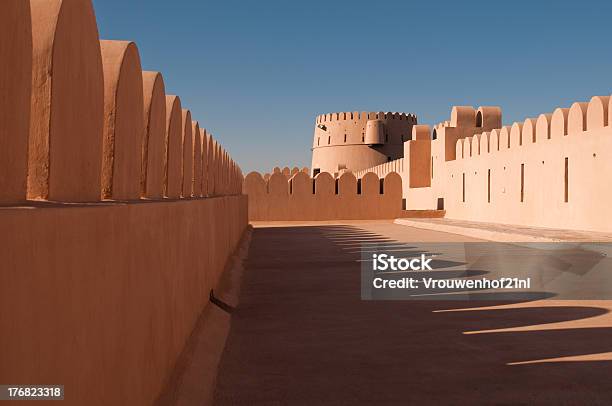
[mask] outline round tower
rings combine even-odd
[[[404,113],[364,112],[343,112],[317,116],[312,151],[312,172],[314,176],[320,172],[328,172],[335,175],[344,170],[355,171],[361,170],[403,157],[403,143],[411,139],[412,127],[418,123],[415,114]]]

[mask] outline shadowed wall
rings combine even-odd
[[[2,3],[0,57],[8,62],[0,73],[3,97],[0,101],[0,253],[0,323],[6,331],[0,335],[0,382],[20,384],[64,384],[66,405],[151,405],[163,390],[194,327],[248,223],[247,197],[242,194],[243,173],[227,152],[182,108],[178,96],[166,96],[161,73],[142,72],[137,46],[130,41],[100,41],[90,0],[12,0]],[[18,42],[14,48],[5,40],[9,37]],[[216,146],[212,155],[208,145]]]
[[[266,180],[257,172],[251,172],[246,176],[244,184],[244,193],[249,196],[249,220],[329,220],[352,219],[390,219],[398,217],[401,212],[401,177],[395,173],[388,174],[381,180],[376,174],[370,173],[358,180],[350,173],[345,173],[335,180],[330,174],[325,172],[311,178],[305,172],[296,172],[289,180],[282,172],[275,172]]]

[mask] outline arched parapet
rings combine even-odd
[[[165,161],[165,135],[166,111],[165,88],[162,75],[158,72],[142,72],[143,94],[144,133],[141,152],[141,173],[140,177],[141,197],[155,199],[163,198],[164,173]]]
[[[336,218],[336,214],[338,210],[338,200],[335,191],[336,181],[329,172],[321,172],[314,177],[314,199],[306,199],[304,204],[305,208],[303,211],[305,216],[308,218],[312,218],[327,219]]]
[[[494,129],[490,132],[489,137],[489,149],[491,153],[495,153],[499,151],[500,149],[500,130],[498,129]]]
[[[462,139],[458,139],[456,142],[456,155],[455,155],[457,160],[465,158],[464,157],[464,140]]]
[[[527,118],[523,123],[521,134],[523,143],[526,145],[536,142],[536,134],[537,118]]]
[[[211,146],[210,162],[211,170],[210,181],[210,185],[212,196],[218,196],[219,194],[218,166],[218,158],[219,152],[218,143],[213,136],[211,139],[210,147]]]
[[[271,173],[281,173],[281,169],[277,166],[273,168],[273,172]]]
[[[510,145],[513,147],[522,146],[523,144],[522,131],[523,127],[523,123],[519,122],[514,122],[510,128]]]
[[[394,172],[390,172],[385,175],[383,183],[383,194],[385,195],[385,199],[395,201],[399,204],[397,208],[401,210],[402,186],[402,181],[401,177],[398,173]]]
[[[463,156],[464,158],[468,158],[472,156],[472,148],[471,150],[472,144],[472,138],[474,137],[466,137],[463,141]]]
[[[511,127],[507,126],[505,126],[500,129],[499,134],[500,141],[499,145],[499,149],[502,150],[506,150],[510,148],[511,146],[511,136],[510,138]]]
[[[101,189],[101,199],[124,200],[139,199],[141,186],[142,146],[144,131],[144,123],[139,118],[144,116],[143,86],[141,64],[137,47],[133,42],[121,41],[108,41],[104,40],[100,42],[104,76],[104,114]]]
[[[357,179],[354,174],[349,172],[344,172],[346,173],[341,174],[337,181],[338,183],[338,193],[341,197],[352,196],[357,196]]]
[[[269,195],[273,197],[284,197],[288,196],[289,192],[288,185],[288,181],[286,177],[281,173],[273,173],[270,177],[268,181],[268,186],[267,190]]]
[[[202,150],[201,152],[202,144],[199,123],[196,121],[192,121],[192,186],[192,192],[193,196],[198,197],[202,196]],[[227,177],[229,171],[229,167],[225,166],[224,171]],[[226,185],[229,185],[229,179],[226,179]]]
[[[267,219],[269,201],[268,198],[266,181],[262,177],[260,173],[256,172],[250,172],[245,178],[243,184],[243,193],[248,196],[248,215],[250,220],[263,220]]]
[[[208,179],[209,175],[208,160],[208,135],[206,129],[201,128],[201,143],[202,165],[202,196],[206,197],[209,195],[208,190]],[[237,179],[238,184],[237,189],[237,193],[240,188],[240,184]]]
[[[181,194],[182,170],[182,118],[181,116],[182,112],[180,98],[169,94],[166,98],[166,124],[165,147],[166,162],[164,174],[164,193],[167,198],[179,198]]]
[[[450,125],[452,127],[475,127],[476,112],[472,106],[452,106]]]
[[[550,122],[550,134],[549,138],[553,139],[561,138],[568,134],[568,118],[570,109],[566,108],[556,108],[553,113]]]
[[[412,128],[412,140],[431,140],[431,133],[432,135],[431,129],[429,125],[414,125]]]
[[[300,170],[303,172],[307,174],[311,173],[310,172],[309,168],[308,167],[304,167]]]
[[[296,166],[291,169],[291,176],[295,175],[296,173],[300,172],[300,169]]]
[[[498,128],[502,127],[502,109],[498,106],[482,106],[477,109],[476,116],[475,127],[481,127],[491,129]]]
[[[313,180],[306,174],[302,172],[297,172],[289,179],[290,189],[290,195],[294,198],[302,198],[314,195],[313,194]]]
[[[297,172],[288,180],[289,184],[288,215],[290,219],[308,220],[315,219],[317,209],[314,204],[315,198],[313,191],[313,181],[310,176],[302,172]]]
[[[288,179],[291,175],[291,171],[289,167],[285,166],[282,170],[282,174]]]
[[[589,103],[587,102],[575,102],[570,107],[567,119],[567,135],[574,134],[579,134],[587,130],[587,114]]]
[[[260,197],[267,194],[266,186],[266,182],[262,176],[259,172],[254,171],[247,174],[244,180],[243,186],[243,190],[245,194],[249,195],[249,198],[254,197]]]
[[[181,133],[182,147],[182,180],[181,195],[183,198],[187,198],[191,197],[192,193],[193,160],[192,131],[192,125],[191,112],[186,109],[182,109],[181,115],[182,121],[181,127],[182,135]]]
[[[314,179],[314,190],[316,196],[330,196],[335,194],[335,182],[333,178],[328,172],[323,172],[316,175]]]
[[[374,172],[369,172],[362,176],[361,181],[361,195],[368,196],[372,196],[380,194],[380,183],[379,178]]]
[[[610,96],[593,96],[588,104],[587,113],[587,120],[586,129],[591,130],[603,127],[609,125],[609,119],[608,115],[610,106]]]
[[[471,156],[477,156],[481,154],[481,134],[477,134],[472,137],[471,142],[471,148],[470,146],[471,152]]]
[[[211,157],[212,159],[212,168],[213,166],[212,176],[213,180],[212,184],[213,196],[219,196],[221,192],[220,177],[220,146],[217,140],[213,138],[212,141],[212,150],[213,152]]]
[[[552,114],[540,114],[537,119],[536,123],[535,134],[535,142],[541,142],[544,140],[550,139],[551,128]]]
[[[26,200],[27,188],[28,138],[30,122],[30,103],[32,79],[32,25],[29,2],[21,0],[3,0],[0,15],[0,60],[2,64],[0,71],[0,122],[0,202],[17,202]]]
[[[490,151],[490,132],[483,132],[480,136],[479,142],[480,146],[480,154],[488,154]]]
[[[104,81],[98,32],[93,9],[90,1],[37,0],[30,1],[32,28],[32,87],[28,165],[27,195],[29,199],[47,199],[59,201],[94,201],[100,198],[103,117],[104,111]]]

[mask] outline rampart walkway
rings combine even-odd
[[[239,305],[232,315],[232,324],[220,366],[215,395],[216,404],[453,404],[503,404],[612,404],[612,388],[608,382],[612,374],[612,321],[609,315],[610,303],[537,301],[508,305],[491,302],[466,302],[364,301],[360,300],[359,249],[363,243],[380,243],[399,250],[410,241],[468,241],[467,237],[424,230],[378,221],[339,225],[279,226],[255,228],[243,279]],[[441,311],[460,308],[467,311]]]

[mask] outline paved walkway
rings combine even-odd
[[[281,404],[315,405],[324,404],[438,404],[461,405],[571,404],[612,405],[612,322],[609,311],[612,306],[607,302],[563,302],[543,301],[508,304],[499,302],[365,301],[360,300],[359,249],[363,243],[377,243],[395,247],[415,241],[467,241],[468,237],[412,228],[386,222],[361,222],[343,225],[323,224],[279,225],[255,228],[243,278],[240,303],[232,315],[232,324],[220,366],[214,401],[220,405]]]
[[[428,230],[452,233],[495,241],[512,242],[560,242],[564,241],[581,242],[612,242],[612,234],[596,232],[556,229],[536,227],[480,222],[457,220],[442,218],[432,218],[420,219],[416,218],[404,219],[396,219],[394,223]]]

